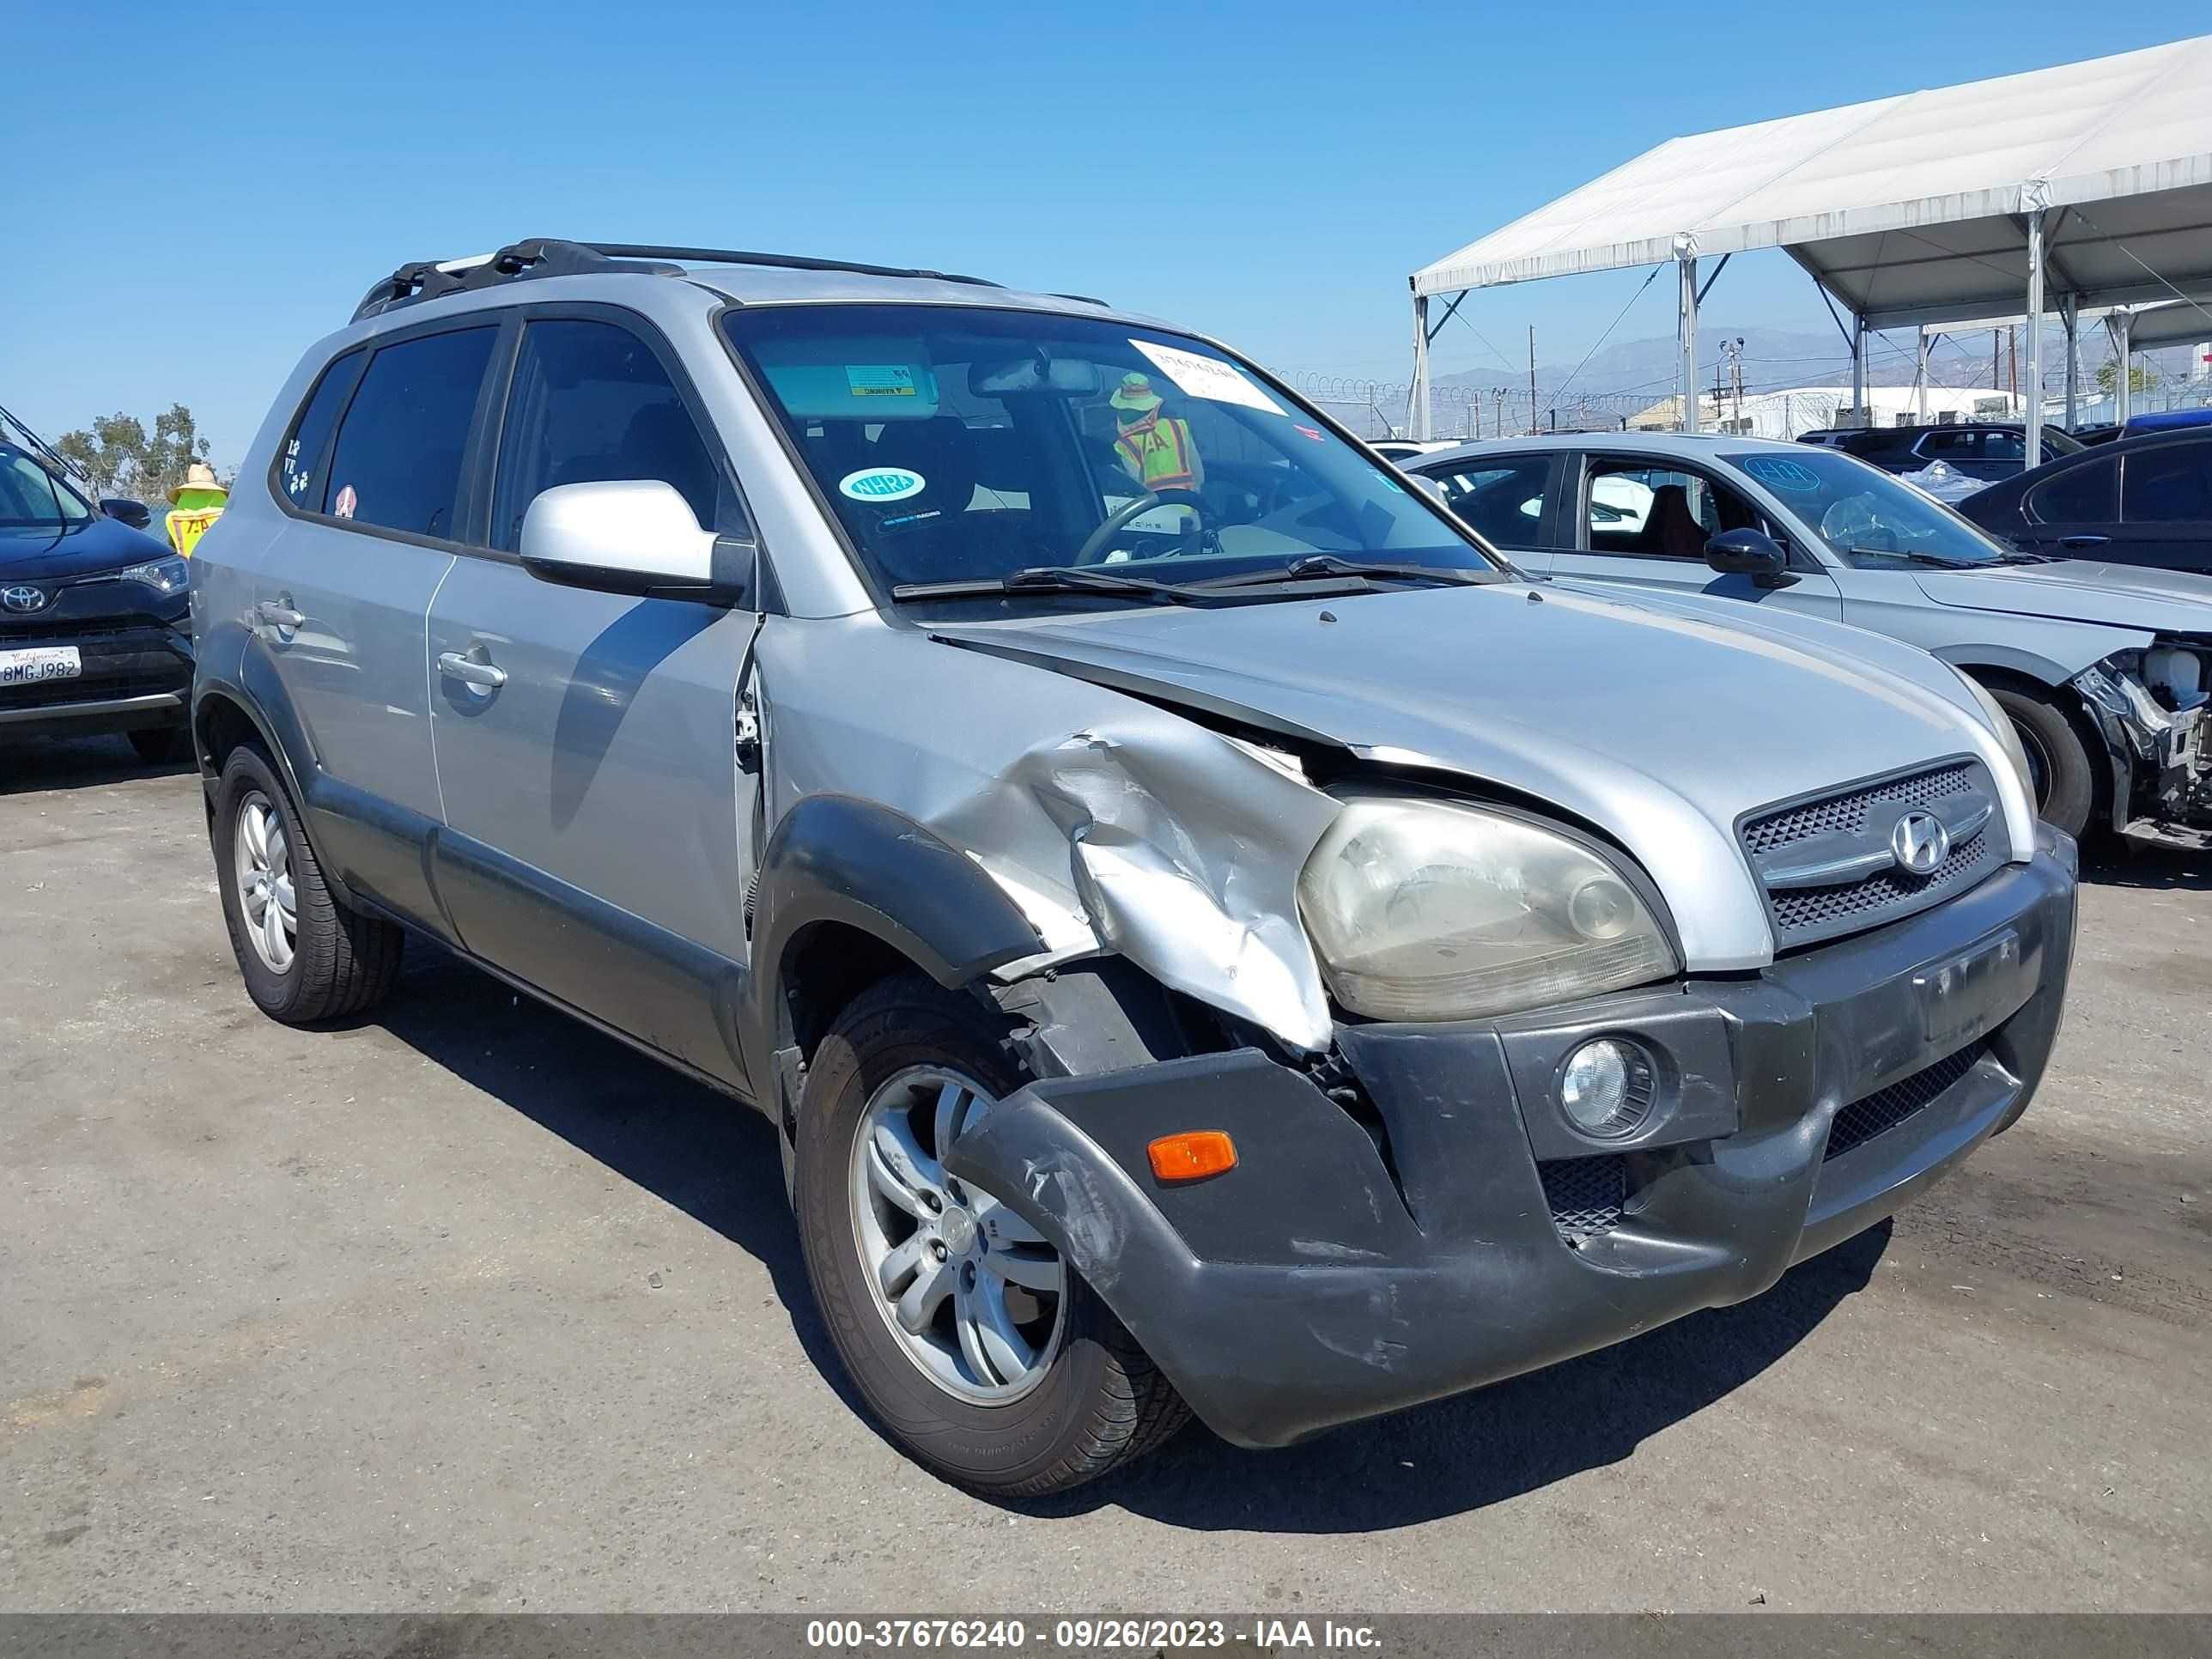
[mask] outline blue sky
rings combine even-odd
[[[1408,369],[1406,272],[1674,135],[2152,45],[2204,29],[2204,0],[1991,7],[1704,5],[1564,3],[1468,8],[1350,4],[692,6],[544,0],[530,6],[22,6],[11,19],[5,136],[15,227],[0,286],[0,398],[51,438],[101,413],[191,404],[224,465],[234,464],[301,349],[343,320],[370,282],[406,259],[480,252],[527,234],[773,248],[972,271],[1018,285],[1093,293],[1218,334],[1274,367],[1401,381]],[[1547,361],[1578,358],[1638,287],[1639,272],[1496,289],[1468,305],[1480,332],[1515,355],[1533,322]],[[1828,326],[1807,277],[1772,253],[1734,263],[1708,303],[1717,325]],[[1437,343],[1439,372],[1498,365],[1474,331],[1454,325]],[[1671,332],[1672,297],[1655,283],[1613,337]],[[191,95],[145,70],[188,64]]]

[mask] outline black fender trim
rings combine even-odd
[[[754,998],[746,1047],[748,1070],[763,1076],[768,1056],[785,1041],[779,1024],[789,947],[807,928],[828,922],[853,927],[899,951],[946,988],[957,988],[1006,963],[1042,952],[1044,941],[1016,905],[981,868],[924,826],[881,805],[843,794],[817,794],[801,799],[779,819],[762,857],[754,907]]]

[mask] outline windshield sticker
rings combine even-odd
[[[1282,416],[1286,412],[1237,368],[1225,362],[1142,340],[1132,339],[1131,343],[1152,361],[1165,378],[1185,395],[1243,406]]]
[[[890,397],[911,398],[918,396],[915,369],[905,364],[876,365],[846,364],[845,374],[850,394],[857,398]]]
[[[1301,435],[1317,442],[1326,441],[1325,435],[1321,429],[1309,425],[1294,423],[1293,429]]]
[[[1793,459],[1771,456],[1752,456],[1740,459],[1737,464],[1753,477],[1777,490],[1790,493],[1816,494],[1821,488],[1820,477],[1811,469]]]
[[[900,467],[871,467],[851,472],[841,479],[838,487],[841,493],[850,499],[868,503],[890,503],[917,495],[927,486],[924,476],[915,471]]]
[[[341,488],[333,501],[332,509],[335,515],[343,519],[353,519],[357,508],[357,495],[354,487],[349,484]]]

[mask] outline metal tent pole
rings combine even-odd
[[[2078,363],[2079,295],[2070,292],[2061,301],[2067,353],[2064,376],[2064,407],[2063,427],[2070,433],[2075,426],[2079,386]]]
[[[2131,354],[2132,312],[2119,309],[2108,314],[2106,322],[2113,343],[2117,359],[2117,375],[2115,384],[2115,424],[2124,428],[2130,416],[2132,385]]]
[[[1698,317],[1697,262],[1694,240],[1686,235],[1676,237],[1675,246],[1680,278],[1679,331],[1680,350],[1680,394],[1682,404],[1682,431],[1689,434],[1699,431],[1696,362]]]
[[[1915,386],[1916,389],[1916,421],[1923,427],[1928,422],[1928,386],[1930,344],[1927,327],[1923,325],[1918,328]]]
[[[2038,206],[2027,215],[2028,267],[2026,327],[2027,334],[2028,361],[2026,377],[2026,468],[2038,467],[2042,458],[2042,341],[2045,295],[2045,210]]]
[[[1409,417],[1413,439],[1425,441],[1430,438],[1430,377],[1428,313],[1428,297],[1417,295],[1413,301],[1414,367]]]
[[[1851,342],[1854,404],[1856,417],[1862,426],[1870,428],[1874,424],[1867,404],[1867,332],[1863,317],[1855,312],[1852,316]]]

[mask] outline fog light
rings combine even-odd
[[[1649,1115],[1655,1094],[1652,1064],[1636,1044],[1618,1039],[1601,1038],[1583,1044],[1571,1054],[1560,1074],[1558,1090],[1560,1106],[1570,1121],[1584,1134],[1613,1139],[1633,1132]]]

